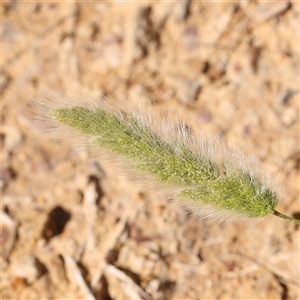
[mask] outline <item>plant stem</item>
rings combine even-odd
[[[274,211],[273,215],[274,213],[274,215],[286,220],[294,223],[298,225],[300,225],[300,220],[293,218],[289,216],[283,214],[275,210]]]

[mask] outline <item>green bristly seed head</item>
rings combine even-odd
[[[154,176],[158,182],[182,187],[178,195],[193,201],[199,201],[213,206],[220,210],[224,210],[251,217],[262,217],[274,213],[278,201],[275,194],[260,183],[257,179],[238,169],[222,176],[218,165],[201,154],[196,154],[178,139],[169,144],[156,134],[146,125],[131,115],[126,115],[122,118],[101,109],[89,109],[81,107],[72,108],[53,109],[52,114],[56,120],[91,136],[93,143],[109,150],[132,161],[132,168]]]

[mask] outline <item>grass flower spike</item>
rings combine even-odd
[[[300,221],[284,215],[275,210],[278,200],[275,192],[271,189],[270,181],[256,168],[252,166],[253,162],[241,153],[227,148],[222,142],[206,140],[202,136],[188,132],[185,127],[179,123],[171,128],[167,118],[155,117],[152,112],[144,113],[142,109],[129,111],[111,107],[104,101],[93,105],[79,102],[72,105],[66,101],[58,105],[50,105],[46,102],[40,106],[47,107],[49,116],[56,122],[77,130],[86,136],[89,141],[99,148],[99,153],[109,151],[107,156],[113,164],[117,155],[118,159],[126,163],[122,165],[130,168],[136,176],[145,182],[151,181],[159,189],[169,191],[173,200],[189,209],[193,213],[202,217],[213,218],[220,221],[227,220],[240,220],[248,217],[259,218],[273,214],[298,224]]]

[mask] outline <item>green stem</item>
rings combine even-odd
[[[298,225],[300,225],[300,220],[290,217],[279,212],[277,211],[275,209],[273,214],[281,218],[294,223]]]

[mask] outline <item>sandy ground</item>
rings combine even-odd
[[[17,0],[1,2],[2,31],[1,84],[1,186],[2,190],[1,207],[1,299],[293,299],[299,299],[299,226],[271,216],[257,222],[247,221],[237,224],[212,224],[188,214],[180,207],[170,205],[166,199],[150,189],[137,189],[132,181],[111,173],[109,165],[90,160],[88,149],[79,152],[71,146],[72,138],[63,137],[59,142],[45,134],[44,129],[33,121],[33,116],[25,107],[31,100],[57,90],[71,92],[84,90],[94,96],[126,97],[138,103],[142,97],[146,105],[176,113],[187,120],[187,125],[196,128],[209,136],[217,136],[255,156],[275,179],[280,172],[278,187],[285,187],[278,210],[299,218],[299,3],[286,1],[268,2],[261,1],[209,2],[110,2],[78,3],[59,1],[53,3],[41,1],[23,3]]]

